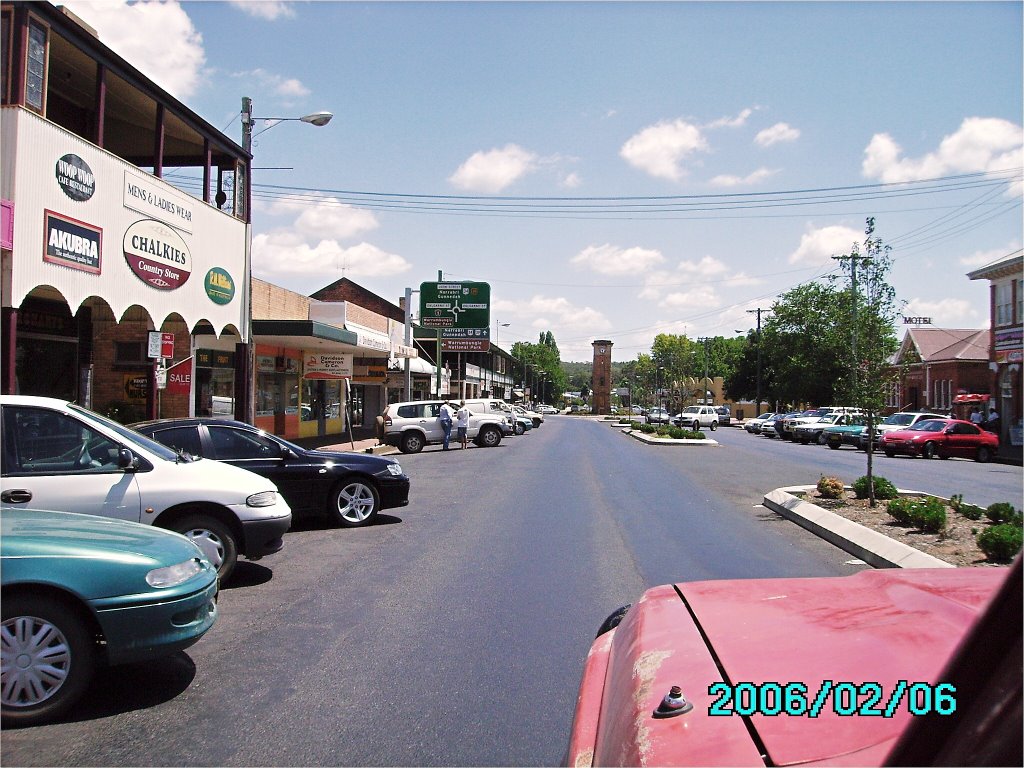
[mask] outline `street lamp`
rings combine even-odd
[[[241,119],[243,148],[251,164],[245,169],[242,184],[236,186],[236,196],[240,185],[243,190],[241,207],[236,197],[235,207],[236,213],[241,213],[245,223],[244,284],[246,312],[242,332],[242,344],[246,345],[245,356],[245,371],[241,388],[236,384],[236,394],[240,394],[241,406],[236,400],[235,417],[250,424],[254,424],[255,408],[255,345],[252,333],[252,223],[251,209],[252,189],[252,169],[251,165],[253,130],[255,120],[273,121],[258,133],[263,133],[283,121],[300,121],[318,127],[326,126],[334,116],[331,112],[322,111],[295,118],[286,117],[254,118],[252,114],[252,98],[242,97]]]

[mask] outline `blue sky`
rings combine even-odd
[[[612,339],[616,361],[648,351],[657,332],[730,336],[753,325],[752,307],[767,307],[782,292],[837,268],[833,258],[863,239],[864,219],[874,215],[877,235],[893,248],[892,282],[908,316],[928,316],[940,327],[979,328],[988,325],[988,286],[965,273],[1022,247],[1022,3],[593,3],[75,2],[67,5],[98,30],[101,39],[213,124],[240,141],[240,99],[250,96],[257,117],[294,117],[324,109],[336,115],[325,128],[285,122],[255,138],[254,274],[305,294],[345,276],[396,303],[407,288],[438,279],[488,281],[501,347],[551,330],[565,360],[590,360],[594,338]]]

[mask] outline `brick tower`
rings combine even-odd
[[[612,342],[608,340],[597,340],[592,342],[594,351],[593,357],[592,392],[591,405],[593,414],[610,414],[612,377],[611,370],[611,354]]]

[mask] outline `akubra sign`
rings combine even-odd
[[[124,234],[123,251],[128,266],[142,281],[159,290],[174,290],[180,287],[189,279],[192,269],[192,260],[186,244],[180,235],[172,228],[156,220],[146,219],[133,223]]]

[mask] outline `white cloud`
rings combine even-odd
[[[641,247],[622,248],[608,244],[598,246],[589,246],[571,259],[571,263],[605,275],[622,275],[643,273],[664,261],[664,257],[659,250],[639,248]]]
[[[376,229],[380,225],[373,212],[340,203],[336,198],[325,196],[296,200],[278,200],[268,207],[268,212],[274,215],[298,215],[290,228],[308,239],[347,239],[359,234]]]
[[[983,312],[966,300],[953,298],[934,300],[915,298],[908,301],[902,312],[903,316],[914,317],[930,317],[934,326],[939,327],[982,327],[987,326],[988,315],[987,306]]]
[[[721,305],[721,299],[715,288],[709,285],[698,285],[690,289],[681,291],[673,291],[663,294],[658,301],[658,306],[666,309],[687,310],[692,312],[696,310],[704,310]]]
[[[862,171],[864,176],[888,183],[896,183],[934,178],[960,173],[1005,171],[1020,167],[1024,159],[1024,136],[1021,126],[1003,119],[972,117],[964,120],[957,132],[943,138],[937,150],[917,159],[901,158],[903,150],[888,133],[875,134],[865,150]]]
[[[795,141],[800,137],[801,133],[798,129],[793,128],[786,123],[781,122],[759,132],[755,137],[755,143],[763,147],[771,146],[777,143]]]
[[[682,164],[690,156],[697,152],[708,150],[708,144],[698,127],[680,119],[673,122],[662,122],[644,129],[630,138],[621,148],[620,155],[633,166],[655,177],[678,181],[686,175],[686,171]]]
[[[343,271],[346,276],[356,278],[393,277],[411,270],[412,265],[401,256],[386,252],[374,245],[364,242],[348,248],[343,247],[334,240],[322,240],[313,245],[305,241],[298,233],[288,230],[279,230],[271,233],[254,236],[252,246],[254,273],[261,278],[284,286],[307,277],[321,277],[325,285],[332,279],[331,275],[340,275]]]
[[[692,279],[703,281],[720,279],[727,273],[729,268],[724,262],[709,255],[705,255],[698,261],[681,261],[675,269],[679,279],[687,280]]]
[[[721,175],[713,177],[709,182],[712,186],[729,188],[739,186],[750,186],[755,185],[774,175],[779,171],[761,168],[744,177],[740,177],[731,175]]]
[[[1004,248],[999,248],[986,251],[977,251],[959,259],[959,263],[970,268],[976,268],[990,264],[1020,249],[1021,246],[1019,241],[1015,241]]]
[[[237,9],[251,16],[271,21],[281,18],[293,17],[295,14],[289,3],[278,0],[230,0],[230,4]]]
[[[863,242],[864,236],[862,232],[845,226],[835,225],[810,231],[802,236],[799,247],[788,258],[789,264],[804,264],[814,266],[823,266],[831,263],[832,256],[848,254],[852,248],[853,244]]]
[[[718,128],[731,128],[742,127],[753,113],[753,109],[747,108],[741,111],[737,116],[732,118],[724,117],[707,124],[707,128],[711,129]]]
[[[296,78],[289,78],[258,68],[254,70],[233,72],[231,76],[238,79],[243,79],[248,83],[256,82],[254,90],[260,92],[267,92],[285,99],[297,99],[309,96],[311,91]]]
[[[521,178],[537,169],[539,160],[538,155],[514,144],[508,144],[504,148],[476,152],[468,159],[449,177],[448,181],[459,188],[471,191],[495,194],[499,193]]]
[[[561,186],[568,189],[574,189],[582,185],[582,180],[578,174],[574,172],[570,172],[564,177],[560,183]]]
[[[100,40],[178,99],[185,102],[194,95],[200,86],[206,61],[202,37],[180,4],[174,0],[163,2],[139,2],[130,4],[124,0],[68,0],[67,7],[97,31]]]

